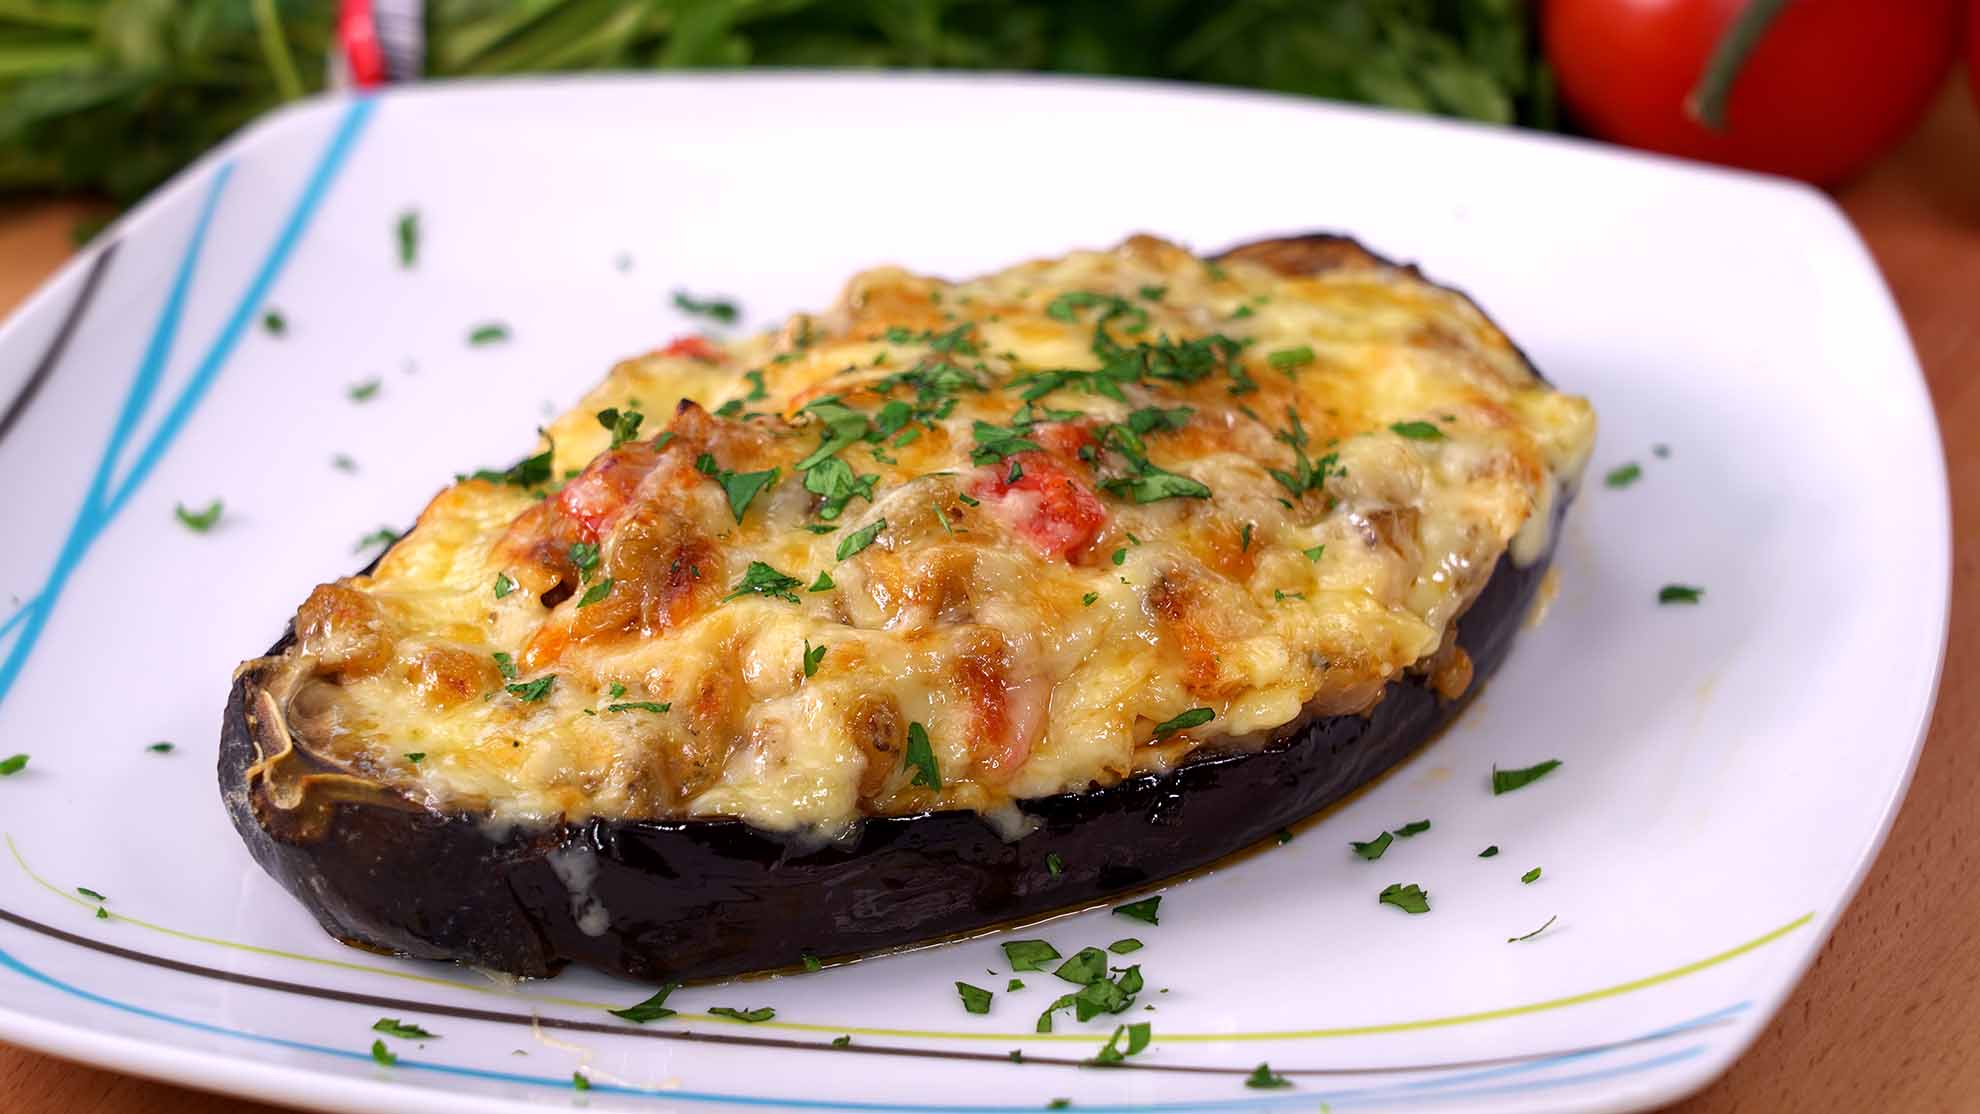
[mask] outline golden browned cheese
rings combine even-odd
[[[1529,563],[1543,553],[1558,492],[1579,478],[1595,433],[1589,405],[1538,380],[1507,339],[1464,298],[1342,245],[1284,242],[1211,264],[1160,240],[1140,236],[1112,251],[1072,253],[955,284],[886,267],[857,276],[831,310],[732,343],[691,338],[618,366],[508,475],[467,479],[442,492],[372,573],[317,588],[298,612],[294,668],[312,673],[310,729],[329,753],[439,807],[485,810],[505,819],[736,816],[766,829],[835,832],[860,818],[952,806],[986,811],[1169,766],[1203,747],[1249,747],[1306,715],[1364,713],[1407,670],[1456,700],[1472,680],[1451,631],[1502,556]]]

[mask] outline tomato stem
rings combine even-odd
[[[1789,0],[1749,0],[1717,43],[1698,84],[1686,98],[1685,108],[1686,114],[1712,131],[1724,131],[1726,124],[1726,108],[1733,85],[1752,53]]]

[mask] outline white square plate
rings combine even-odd
[[[32,754],[0,787],[0,1038],[125,1070],[322,1109],[594,1109],[1033,1110],[1060,1096],[1084,1110],[1405,1106],[1422,1110],[1637,1109],[1699,1088],[1746,1048],[1811,959],[1862,877],[1901,797],[1932,706],[1947,616],[1950,517],[1936,427],[1907,337],[1869,258],[1832,204],[1804,187],[1545,137],[1272,97],[1149,85],[989,76],[666,76],[447,86],[365,100],[318,100],[265,119],[181,175],[84,253],[0,330],[0,396],[16,414],[0,441],[9,505],[0,553],[0,752]],[[542,416],[569,404],[615,360],[694,327],[668,307],[674,288],[741,294],[755,324],[827,302],[850,272],[885,260],[958,276],[1149,230],[1201,248],[1317,227],[1343,230],[1473,292],[1557,383],[1594,400],[1604,432],[1559,554],[1560,595],[1471,712],[1429,749],[1295,839],[1170,888],[1159,927],[1088,912],[1026,931],[1071,949],[1139,935],[1155,1043],[1123,1070],[1081,1068],[1110,1031],[1104,1022],[1031,1032],[1055,990],[1042,972],[1013,993],[995,936],[802,976],[679,991],[680,1017],[637,1029],[601,1012],[646,990],[582,971],[524,986],[337,946],[243,852],[216,796],[212,757],[231,667],[268,645],[309,586],[363,564],[352,543],[382,525],[404,524],[453,473],[516,458]],[[380,1067],[368,1053],[380,1015],[440,1033]],[[1420,817],[1435,826],[1368,864],[1344,845]],[[1490,768],[1565,761],[1531,788],[1494,798]],[[1421,883],[1435,910],[1412,918],[1373,900],[1388,882]],[[425,231],[416,267],[398,265],[393,226],[413,206]],[[220,497],[228,509],[211,534],[182,529],[172,511]],[[706,1016],[708,1006],[775,1006],[776,1020],[751,1026]],[[956,979],[999,990],[989,1016],[961,1011]],[[1658,607],[1670,581],[1706,587],[1697,607]],[[497,319],[513,330],[507,345],[468,346],[470,329]],[[1249,1090],[1243,1078],[1263,1060],[1295,1086]],[[1602,472],[1633,459],[1644,479],[1608,490]],[[360,404],[346,390],[375,377],[383,388]]]

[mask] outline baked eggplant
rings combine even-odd
[[[1555,392],[1469,300],[1334,235],[1253,242],[1207,261],[1148,237],[955,285],[887,269],[858,277],[834,310],[728,346],[693,337],[626,365],[548,433],[550,447],[510,469],[462,479],[369,571],[316,590],[278,643],[235,673],[218,752],[221,795],[252,856],[340,941],[375,950],[543,977],[572,961],[644,981],[710,979],[896,949],[1097,903],[1203,866],[1294,824],[1390,768],[1452,719],[1503,659],[1534,599],[1594,434],[1586,403]],[[678,399],[668,430],[643,440],[644,408]]]

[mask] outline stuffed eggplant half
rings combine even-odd
[[[1209,863],[1302,819],[1393,765],[1449,720],[1503,658],[1533,599],[1594,435],[1587,402],[1553,390],[1470,300],[1337,236],[1254,242],[1207,260],[1148,236],[953,283],[886,268],[856,276],[834,308],[739,342],[691,337],[621,365],[514,467],[460,478],[369,571],[315,588],[278,644],[235,674],[218,761],[223,799],[254,857],[341,941],[537,977],[575,962],[650,981],[720,977],[913,945],[1099,901]]]

